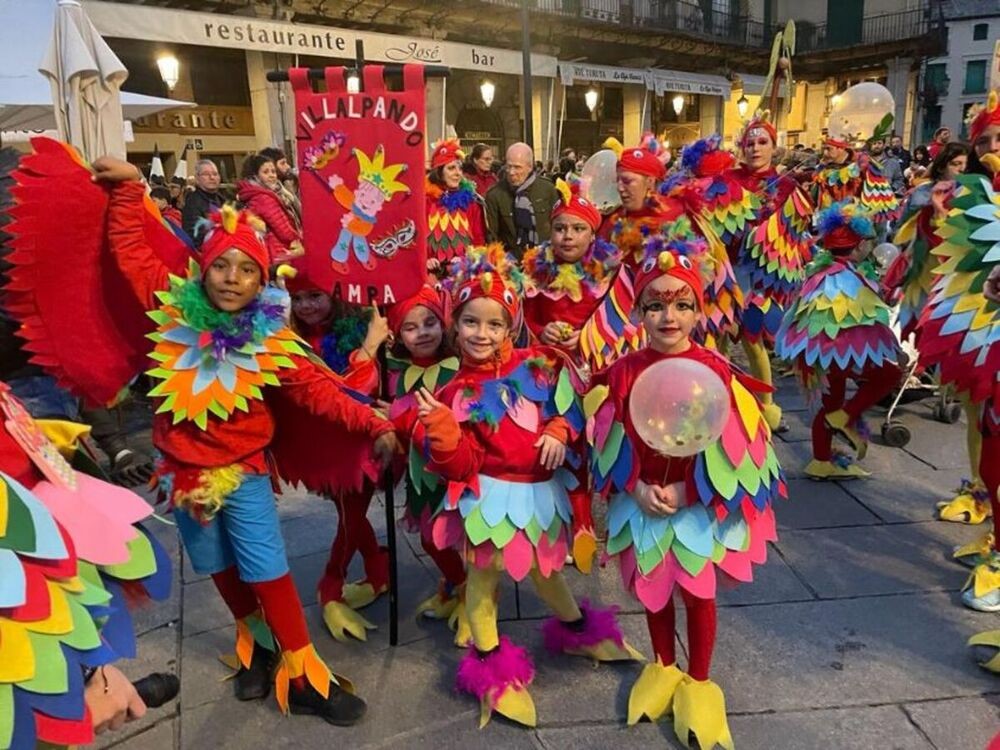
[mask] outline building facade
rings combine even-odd
[[[731,144],[746,118],[770,98],[761,90],[774,34],[792,16],[798,20],[797,52],[793,60],[794,87],[790,111],[777,121],[787,143],[820,144],[832,98],[853,82],[876,79],[888,85],[896,97],[898,130],[909,138],[915,124],[918,74],[925,56],[939,53],[938,23],[924,0],[529,0],[528,22],[532,47],[530,134],[538,160],[556,160],[562,148],[572,147],[580,154],[592,153],[609,135],[631,144],[650,129],[675,147],[717,131]],[[520,0],[465,0],[453,3],[428,3],[424,0],[332,0],[320,3],[297,0],[258,0],[239,7],[220,1],[134,0],[130,2],[84,1],[89,16],[131,71],[125,89],[195,103],[194,108],[171,111],[135,123],[131,156],[140,164],[159,150],[169,175],[177,159],[216,158],[226,179],[232,179],[245,155],[269,144],[292,150],[293,100],[289,85],[266,82],[266,71],[297,66],[352,65],[360,41],[367,63],[415,61],[449,66],[450,77],[428,81],[428,140],[454,134],[467,143],[486,142],[500,151],[526,135],[521,45],[523,9]],[[170,91],[161,79],[155,61],[166,53],[180,60],[178,81]]]
[[[948,127],[955,138],[964,138],[967,134],[965,122],[969,107],[984,101],[991,82],[991,71],[997,87],[998,45],[1000,41],[1000,3],[995,0],[945,0],[942,7],[947,33],[947,47],[943,56],[927,59],[923,69],[920,108],[920,142],[928,142],[939,127]]]

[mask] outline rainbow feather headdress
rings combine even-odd
[[[452,296],[455,309],[476,298],[487,298],[499,302],[516,322],[520,311],[520,297],[524,290],[525,276],[515,259],[497,242],[489,245],[469,248],[464,256],[457,257],[452,260],[447,277],[443,282],[443,286]]]
[[[875,237],[876,233],[874,224],[868,211],[855,200],[845,200],[833,204],[816,215],[815,223],[817,232],[825,248],[838,248],[856,246],[861,240]]]

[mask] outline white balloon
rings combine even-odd
[[[691,456],[703,451],[720,437],[728,421],[731,409],[729,392],[722,380],[710,367],[698,361],[684,357],[671,357],[653,363],[637,377],[629,397],[629,411],[632,423],[643,442],[662,455],[677,457]]]
[[[875,130],[886,114],[895,113],[895,103],[892,95],[887,88],[875,82],[864,82],[851,87],[841,94],[831,109],[829,118],[828,131],[830,136],[850,142],[864,141],[871,137]]]
[[[614,152],[609,149],[601,149],[586,160],[581,173],[582,194],[590,200],[598,209],[602,213],[607,213],[617,208],[620,204],[620,197],[617,190],[617,157]]]
[[[894,244],[889,242],[885,242],[880,244],[873,249],[872,253],[877,262],[884,268],[889,266],[900,254],[900,249]]]

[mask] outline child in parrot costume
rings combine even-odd
[[[569,184],[558,178],[556,186],[561,198],[551,214],[553,233],[552,240],[526,252],[521,262],[525,277],[524,318],[532,337],[543,345],[554,347],[567,354],[585,380],[604,366],[600,352],[639,346],[638,329],[629,323],[628,328],[606,325],[612,321],[601,313],[615,300],[605,300],[620,265],[620,254],[614,246],[596,236],[601,220],[600,212],[581,192],[581,183]],[[580,571],[589,572],[597,549],[591,505],[592,501],[590,477],[585,462],[581,462],[575,471],[578,486],[570,492],[574,526],[572,557]],[[627,323],[627,315],[616,314],[613,319]],[[575,452],[583,454],[582,436]]]
[[[637,655],[624,641],[613,610],[576,602],[561,571],[569,550],[572,509],[565,486],[574,482],[571,474],[561,471],[570,445],[583,428],[583,415],[570,374],[559,351],[547,348],[514,349],[511,333],[520,316],[521,273],[500,246],[472,250],[449,268],[454,308],[453,331],[462,362],[455,377],[434,395],[425,387],[416,392],[418,418],[426,433],[427,468],[447,483],[446,494],[433,520],[432,537],[439,548],[453,547],[463,554],[468,564],[465,598],[473,642],[458,668],[457,687],[480,701],[482,727],[494,711],[528,726],[536,725],[536,711],[528,689],[534,677],[534,665],[526,651],[498,632],[496,595],[504,571],[517,581],[530,577],[540,596],[556,614],[542,626],[548,649],[600,660],[632,659]]]
[[[415,294],[389,307],[387,317],[393,341],[388,360],[389,373],[390,417],[404,446],[406,503],[404,521],[410,531],[419,534],[421,545],[442,575],[437,591],[418,605],[417,614],[428,618],[448,620],[456,631],[455,644],[464,649],[472,636],[462,601],[466,576],[464,560],[456,549],[436,546],[433,535],[433,516],[445,495],[446,483],[428,469],[423,446],[426,437],[417,417],[417,393],[422,387],[433,393],[448,384],[458,371],[459,361],[448,346],[446,335],[450,320],[445,293],[425,285]]]
[[[156,384],[151,393],[158,403],[153,426],[153,443],[162,455],[158,478],[162,494],[169,498],[184,547],[196,572],[209,575],[236,621],[237,697],[246,700],[267,696],[273,676],[279,706],[286,712],[317,715],[332,724],[351,725],[363,716],[365,705],[348,682],[333,675],[312,647],[300,599],[290,576],[272,486],[272,471],[292,484],[301,481],[315,491],[357,486],[397,449],[392,425],[345,392],[340,381],[286,324],[287,294],[269,285],[268,255],[250,216],[226,207],[209,221],[198,265],[192,262],[183,278],[183,264],[145,224],[145,190],[133,166],[106,157],[95,162],[93,173],[67,146],[45,139],[35,139],[35,150],[14,173],[11,270],[6,292],[39,361],[90,403],[108,403],[137,372],[144,350],[155,364],[148,374]],[[67,356],[81,327],[89,331],[87,353],[80,361]],[[65,296],[64,265],[77,271],[72,299]],[[80,327],[64,327],[67,305]],[[155,330],[150,332],[141,310],[148,310]]]
[[[646,238],[647,255],[636,275],[637,314],[645,328],[649,347],[621,358],[596,379],[595,387],[586,398],[592,470],[597,488],[608,500],[608,554],[618,558],[624,585],[643,605],[656,660],[645,667],[629,695],[628,724],[672,714],[675,732],[686,747],[692,733],[701,748],[733,748],[722,690],[709,676],[715,640],[717,580],[750,582],[752,565],[765,563],[767,543],[776,539],[773,502],[787,493],[771,440],[771,433],[754,394],[768,387],[738,372],[719,354],[691,340],[704,308],[704,288],[712,283],[713,264],[703,238],[677,238],[660,232]],[[663,456],[639,437],[630,404],[636,382],[649,367],[676,358],[700,363],[706,378],[718,377],[728,394],[725,427],[720,438],[692,457]],[[687,612],[688,664],[685,671],[676,664],[674,591],[681,595]],[[669,398],[671,383],[663,383],[663,397]]]
[[[862,415],[896,387],[900,380],[898,340],[890,327],[890,310],[878,294],[877,280],[870,279],[856,267],[853,256],[862,242],[875,236],[876,230],[867,212],[854,200],[835,203],[817,214],[816,227],[818,252],[806,270],[806,280],[797,299],[787,311],[776,339],[775,353],[794,365],[806,389],[820,391],[822,404],[812,423],[813,458],[804,471],[814,479],[858,478],[870,475],[847,457],[833,455],[832,440],[836,432],[853,447],[857,461],[865,458],[869,436]],[[857,392],[847,399],[846,390],[849,379],[857,383]]]

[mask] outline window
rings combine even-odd
[[[977,60],[966,63],[965,81],[963,94],[980,94],[986,92],[986,84],[987,60]]]
[[[987,40],[989,32],[989,23],[981,23],[979,24],[975,24],[973,28],[973,40],[978,41]]]
[[[922,129],[920,143],[928,143],[932,140],[934,132],[940,127],[942,118],[942,106],[927,106],[925,110],[922,122]]]
[[[968,132],[969,122],[969,110],[978,104],[975,102],[964,103],[962,110],[962,127],[960,136],[961,140],[967,141],[969,136]]]
[[[946,63],[934,63],[932,64],[927,64],[925,70],[925,90],[928,92],[933,92],[938,96],[946,96],[948,92],[948,85],[949,81],[946,74]]]

